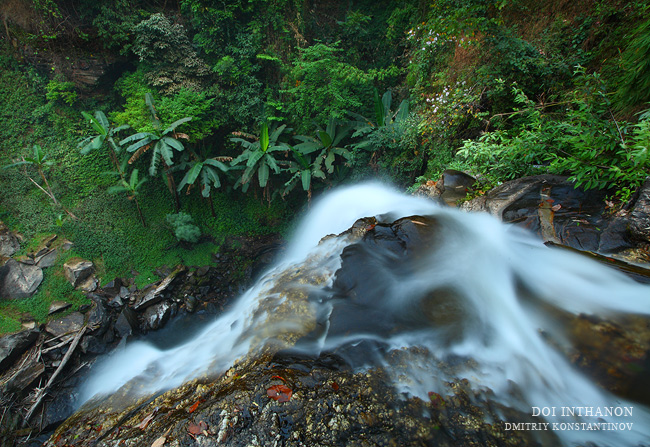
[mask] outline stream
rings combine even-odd
[[[433,393],[444,393],[446,382],[464,379],[502,404],[530,415],[542,425],[513,426],[513,430],[553,430],[566,445],[648,445],[650,441],[650,412],[646,406],[607,392],[571,364],[564,353],[574,343],[565,321],[578,315],[617,320],[650,313],[650,286],[637,283],[621,273],[572,252],[546,247],[540,240],[519,227],[505,225],[487,214],[463,212],[440,206],[427,199],[404,195],[384,185],[372,183],[336,189],[315,202],[296,230],[287,249],[271,268],[223,314],[196,332],[194,338],[172,347],[162,348],[146,342],[134,342],[99,363],[83,387],[81,402],[96,401],[128,385],[130,393],[151,394],[174,388],[196,377],[221,375],[239,361],[270,348],[313,356],[333,352],[358,372],[380,365],[390,372],[391,384],[403,395],[429,399]],[[401,362],[391,360],[391,352],[401,352]]]

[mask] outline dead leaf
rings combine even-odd
[[[195,423],[191,422],[188,427],[188,432],[192,435],[197,435],[202,434],[207,430],[208,426],[206,422],[202,421]]]
[[[267,389],[267,394],[270,398],[279,402],[286,402],[290,400],[292,395],[292,390],[284,385],[274,385]]]
[[[156,413],[156,411],[154,411],[146,416],[143,420],[137,427],[143,430],[145,430],[149,424],[154,418]]]
[[[151,446],[152,447],[163,447],[166,441],[166,436],[161,436],[155,440]]]
[[[556,212],[562,207],[561,204],[558,204],[551,207],[551,209],[555,212]]]

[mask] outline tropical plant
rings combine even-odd
[[[134,169],[131,173],[128,183],[123,177],[119,181],[118,185],[110,187],[107,191],[112,194],[119,193],[126,193],[128,199],[133,200],[136,206],[142,225],[146,228],[146,223],[137,197],[139,193],[139,190],[146,181],[146,177],[139,180],[139,173],[138,169]],[[124,171],[120,171],[121,174]]]
[[[209,200],[212,216],[216,215],[214,209],[211,193],[211,187],[218,188],[222,185],[219,176],[219,171],[224,174],[229,170],[228,166],[224,164],[224,161],[232,161],[232,157],[218,157],[208,158],[202,161],[197,158],[185,164],[189,168],[176,190],[180,191],[187,185],[187,194],[198,179],[200,179],[200,188],[202,196]]]
[[[193,117],[188,117],[182,118],[174,122],[164,129],[157,115],[153,96],[149,93],[145,93],[145,102],[150,113],[150,117],[154,128],[154,132],[140,132],[130,136],[120,141],[120,145],[131,144],[125,149],[129,152],[134,152],[133,156],[129,159],[129,165],[136,160],[147,150],[152,149],[149,169],[149,173],[152,177],[156,175],[160,164],[162,163],[165,173],[169,190],[175,200],[174,202],[177,212],[180,208],[180,201],[176,189],[172,173],[169,168],[173,165],[173,149],[181,153],[185,148],[178,138],[183,138],[188,139],[186,135],[176,133],[176,128],[182,124],[190,121]]]
[[[4,166],[4,169],[19,167],[23,168],[22,172],[25,177],[32,182],[35,186],[49,197],[55,205],[59,204],[53,192],[44,171],[54,164],[52,160],[49,160],[47,155],[41,147],[40,145],[34,144],[33,147],[33,157],[21,157],[21,160],[11,164]],[[45,186],[45,189],[35,181],[25,169],[28,166],[33,166],[37,171]]]
[[[324,179],[326,178],[325,173],[313,163],[309,154],[302,151],[295,147],[290,147],[294,160],[290,161],[286,169],[291,175],[288,181],[284,185],[285,187],[282,192],[283,197],[290,193],[300,181],[303,190],[307,192],[308,200],[311,201],[312,191],[312,180],[314,177]]]
[[[314,161],[314,172],[323,172],[323,167],[328,174],[332,174],[334,170],[334,164],[337,155],[349,162],[351,156],[350,152],[343,147],[338,146],[342,140],[346,138],[350,132],[349,126],[341,126],[335,118],[330,117],[326,129],[318,127],[316,133],[316,138],[309,136],[301,135],[294,137],[302,142],[295,146],[294,154],[302,156],[318,152]]]
[[[285,152],[289,150],[288,144],[278,141],[281,134],[287,129],[285,125],[281,125],[270,132],[268,124],[266,121],[262,123],[259,138],[246,134],[240,132],[235,134],[249,138],[231,138],[231,141],[241,144],[245,150],[231,162],[231,166],[237,166],[245,162],[245,167],[242,175],[235,185],[235,188],[241,185],[243,192],[247,190],[252,178],[257,175],[259,186],[264,189],[264,195],[270,202],[270,197],[268,187],[268,183],[271,170],[276,174],[280,174],[281,168],[273,154],[279,152]],[[251,139],[255,141],[247,141]]]
[[[79,142],[78,146],[82,155],[87,155],[90,151],[100,149],[107,141],[110,156],[114,165],[119,172],[121,177],[123,176],[117,156],[122,148],[114,139],[120,131],[127,129],[129,125],[123,125],[113,128],[102,111],[95,111],[94,117],[86,112],[81,112],[83,117],[91,124],[92,128],[96,131],[96,135],[90,136]]]

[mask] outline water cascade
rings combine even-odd
[[[270,345],[313,355],[332,351],[359,369],[382,365],[393,372],[393,384],[401,393],[426,399],[429,392],[444,393],[445,382],[465,378],[476,388],[489,390],[503,404],[538,417],[540,422],[562,424],[557,433],[567,445],[590,442],[600,445],[647,445],[650,441],[650,412],[643,405],[609,394],[572,366],[561,352],[563,347],[570,348],[571,338],[562,321],[580,314],[611,318],[650,313],[650,286],[636,283],[617,271],[570,252],[545,247],[540,241],[520,228],[504,225],[489,215],[465,213],[436,205],[429,200],[407,196],[377,183],[337,189],[317,202],[299,226],[284,257],[229,309],[191,341],[171,349],[161,350],[143,342],[135,342],[98,365],[83,391],[84,399],[109,394],[128,384],[130,392],[151,393],[173,388],[197,376],[222,374],[237,361]],[[393,364],[386,354],[398,350],[410,361],[401,365]],[[589,430],[585,424],[598,424],[599,429]]]

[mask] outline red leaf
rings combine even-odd
[[[432,403],[435,408],[440,408],[445,406],[445,402],[443,398],[443,397],[436,393],[431,391],[431,392],[427,393]]]
[[[267,394],[270,398],[275,400],[279,402],[285,402],[289,401],[292,395],[292,390],[284,385],[274,385],[267,389]]]
[[[275,375],[270,378],[272,379],[277,379],[281,380],[286,383],[286,381],[283,377],[276,375]]]
[[[202,399],[198,399],[189,409],[189,413],[195,412],[201,402],[203,402],[203,400]]]
[[[332,382],[331,384],[331,388],[332,387],[334,391],[338,391],[339,390],[339,386],[336,382]]]

